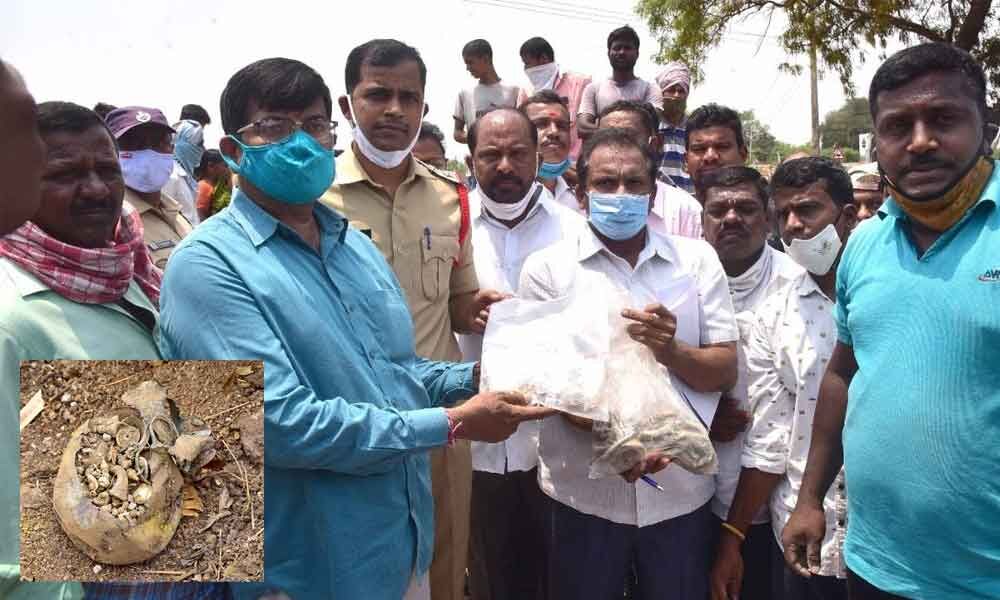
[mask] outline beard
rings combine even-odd
[[[687,98],[680,100],[673,100],[665,99],[663,102],[663,108],[664,116],[675,123],[681,122],[686,113],[686,106]]]

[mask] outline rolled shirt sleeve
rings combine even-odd
[[[784,384],[777,367],[771,332],[764,319],[758,317],[751,329],[746,349],[748,381],[748,395],[751,423],[747,431],[741,458],[741,466],[775,474],[782,474],[786,472],[794,410],[794,397]]]
[[[578,115],[587,114],[596,117],[597,113],[596,107],[597,105],[597,90],[599,83],[597,82],[590,82],[584,89],[578,110]]]
[[[848,285],[850,278],[849,265],[851,264],[849,251],[851,246],[845,249],[839,267],[838,265],[835,291],[836,297],[836,302],[834,310],[834,316],[837,329],[838,338],[841,343],[849,346],[853,346],[851,334],[848,325],[848,308],[849,304],[848,291]]]
[[[663,96],[659,86],[654,82],[648,82],[649,84],[646,90],[645,96],[643,101],[649,103],[658,110],[663,106]]]
[[[418,358],[415,365],[415,369],[429,395],[432,402],[435,406],[451,406],[467,399],[476,394],[478,390],[474,386],[473,372],[475,363],[456,363],[436,361]]]
[[[273,467],[303,469],[325,469],[341,473],[363,475],[390,471],[409,453],[425,451],[446,444],[448,436],[447,416],[442,408],[425,408],[404,411],[389,407],[380,407],[361,398],[321,398],[301,382],[300,377],[282,342],[282,333],[274,330],[243,281],[214,250],[199,244],[191,244],[174,253],[162,288],[160,348],[165,357],[187,359],[261,359],[265,365],[265,460]],[[421,367],[430,379],[440,379],[438,396],[442,401],[460,385],[452,379],[463,377],[460,367],[452,376],[445,367]]]

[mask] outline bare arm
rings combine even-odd
[[[821,384],[813,425],[812,436],[808,458],[798,499],[799,503],[805,502],[817,507],[822,507],[823,499],[843,464],[842,433],[846,411],[849,385],[858,368],[852,347],[838,341]]]
[[[736,341],[717,344],[710,344],[699,347],[689,345],[683,342],[675,341],[673,348],[660,362],[669,368],[671,372],[677,376],[694,390],[700,392],[716,392],[730,389],[737,381],[737,366]]]
[[[467,137],[465,129],[465,121],[461,119],[454,118],[454,125],[453,136],[454,140],[460,143],[465,144],[467,143]]]
[[[586,113],[578,114],[577,123],[578,136],[585,139],[597,131],[598,127],[596,116]]]
[[[795,508],[781,536],[787,564],[803,578],[818,573],[821,565],[821,544],[825,534],[823,500],[843,464],[842,432],[847,406],[849,385],[858,368],[851,346],[838,341],[821,384],[813,426],[811,443],[802,483]]]

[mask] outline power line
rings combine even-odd
[[[568,18],[611,25],[619,25],[620,21],[593,16],[569,13],[558,10],[539,7],[533,5],[512,0],[463,0],[468,4],[478,4],[548,15]]]
[[[595,6],[583,5],[556,0],[543,0],[540,4],[550,5],[572,11],[578,11],[582,10],[598,14],[606,17],[613,18],[634,19],[636,16],[633,12],[615,11],[599,8]]]

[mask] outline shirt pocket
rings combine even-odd
[[[450,281],[451,273],[458,255],[458,241],[456,237],[452,236],[428,235],[421,240],[421,251],[422,255],[421,272],[422,286],[425,298],[429,300],[437,300],[447,293],[450,288]]]
[[[675,316],[677,325],[675,338],[697,348],[701,345],[700,334],[700,305],[696,281],[691,275],[682,274],[662,284],[656,291],[656,298]]]
[[[414,354],[414,335],[412,319],[406,303],[399,293],[394,290],[379,289],[369,293],[365,300],[367,307],[366,316],[369,320],[369,325],[382,350],[390,361],[398,362]]]

